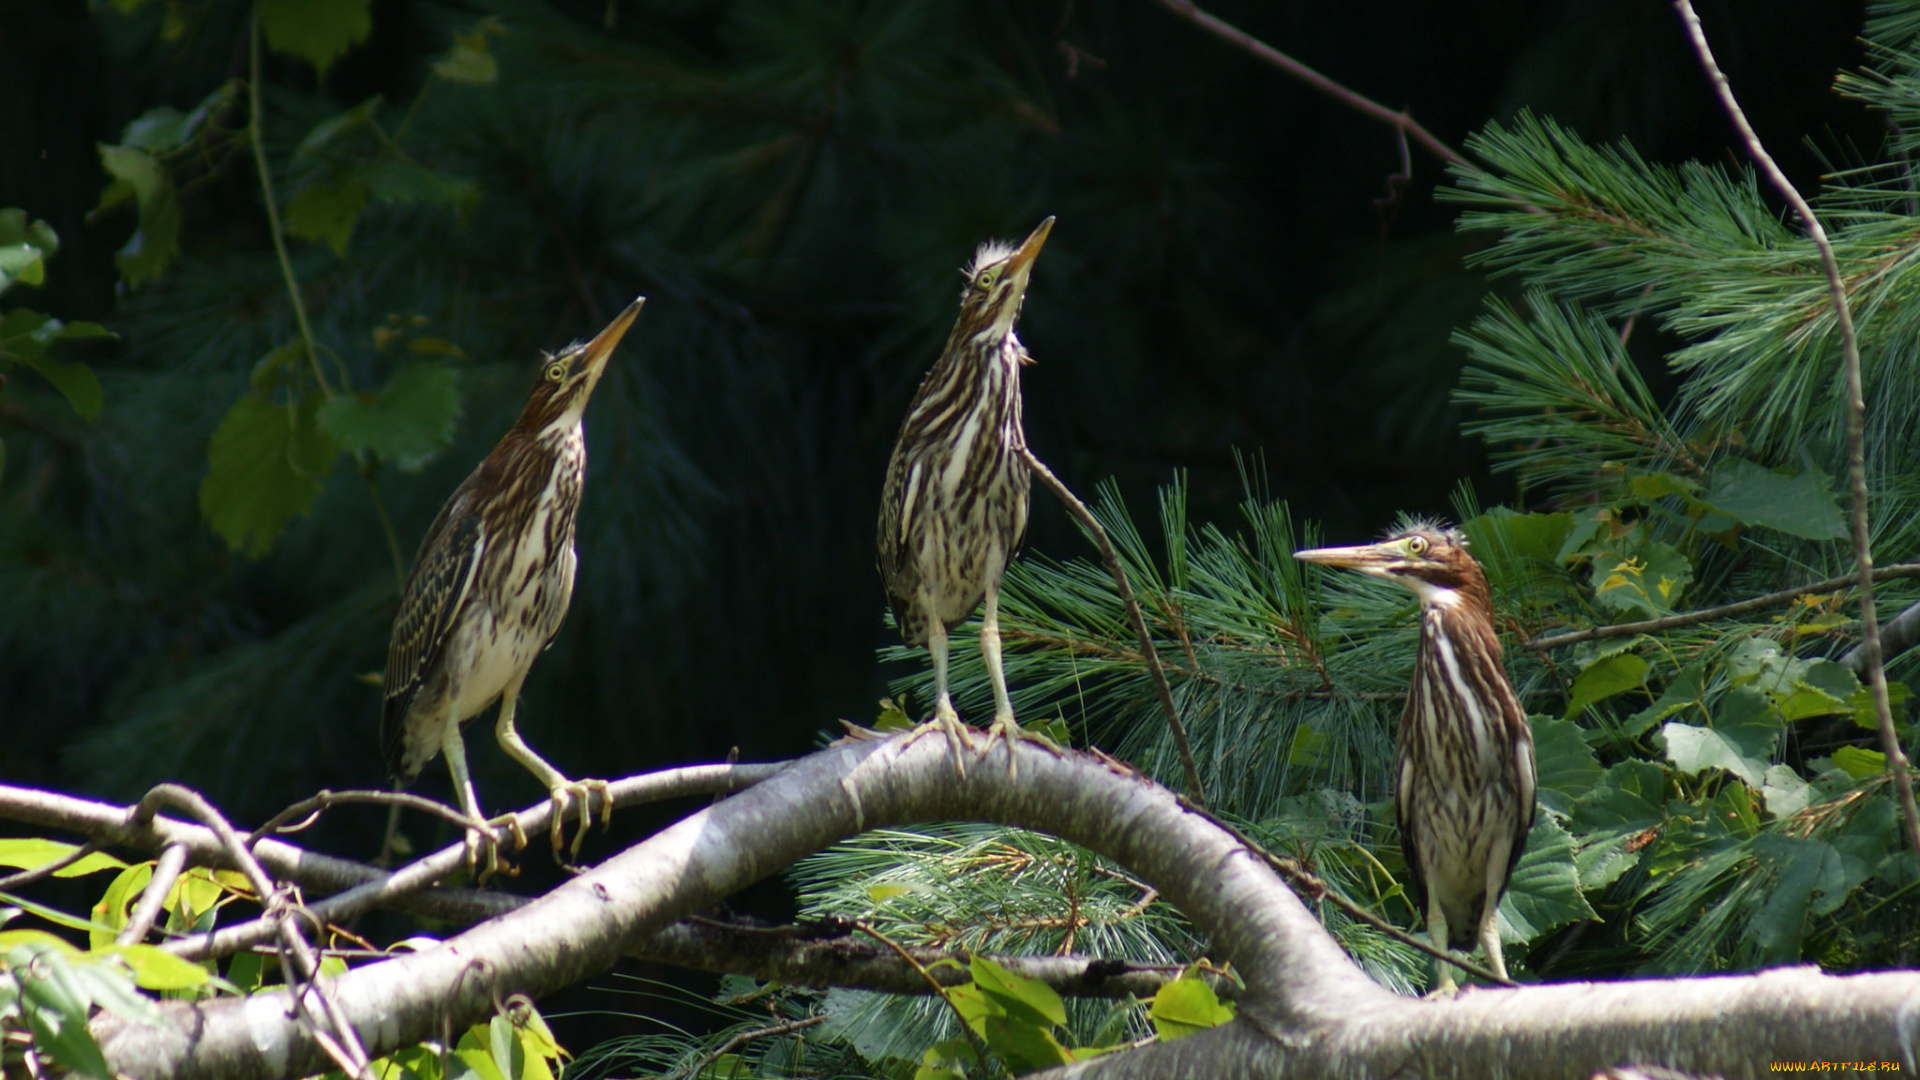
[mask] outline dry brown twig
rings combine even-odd
[[[1164,668],[1124,569],[1107,533],[1084,503],[1023,444],[1018,452],[1030,470],[1059,498],[1069,511],[1086,529],[1100,551],[1106,568],[1115,580],[1120,596],[1140,645],[1143,660],[1157,691],[1159,701],[1172,733],[1185,776],[1189,797],[1201,806],[1205,804],[1204,788],[1191,749],[1186,729],[1174,704]]]

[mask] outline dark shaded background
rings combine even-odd
[[[886,687],[874,650],[889,641],[870,549],[876,496],[900,412],[951,323],[958,268],[981,238],[1022,235],[1048,212],[1060,219],[1036,273],[1021,334],[1040,363],[1024,373],[1030,442],[1080,492],[1110,477],[1142,518],[1176,469],[1191,477],[1193,521],[1232,521],[1245,476],[1339,538],[1374,532],[1400,510],[1443,513],[1462,482],[1487,503],[1513,498],[1448,401],[1461,358],[1447,334],[1477,313],[1487,283],[1461,262],[1478,245],[1431,196],[1444,170],[1415,147],[1406,184],[1395,134],[1183,23],[1149,0],[777,4],[712,0],[452,5],[376,0],[373,36],[324,75],[282,57],[268,63],[269,140],[279,166],[312,123],[379,93],[391,122],[418,96],[408,147],[483,191],[466,219],[414,209],[371,210],[344,261],[315,244],[294,243],[307,301],[359,386],[379,384],[387,361],[356,343],[393,312],[418,313],[467,353],[457,442],[419,473],[383,472],[380,487],[408,555],[437,507],[518,410],[536,351],[594,331],[635,292],[654,298],[589,415],[592,462],[573,615],[528,684],[522,731],[561,768],[605,777],[726,755],[771,759],[804,751],[837,716],[868,721]],[[313,788],[380,786],[376,689],[352,677],[379,670],[393,603],[392,567],[364,486],[343,463],[316,506],[259,561],[229,551],[198,519],[208,435],[290,322],[246,154],[192,170],[181,261],[164,281],[129,292],[112,269],[132,217],[90,213],[105,183],[95,149],[154,104],[186,108],[245,68],[244,5],[186,4],[188,33],[163,41],[157,3],[128,16],[76,2],[0,4],[0,201],[53,223],[64,242],[44,289],[14,289],[0,303],[108,324],[122,340],[89,356],[106,383],[106,413],[89,425],[23,370],[0,389],[0,778],[126,800],[162,778],[200,785],[240,820],[256,820]],[[1529,107],[1595,140],[1627,138],[1651,161],[1740,161],[1668,5],[1653,0],[1459,4],[1221,2],[1209,10],[1379,102],[1407,109],[1453,147],[1486,121]],[[1860,63],[1860,5],[1817,0],[1701,3],[1720,61],[1766,142],[1802,189],[1882,136],[1874,117],[1830,91],[1834,71]],[[420,89],[451,33],[497,17],[498,85]],[[539,793],[476,726],[469,742],[486,806],[525,805]],[[372,812],[329,819],[312,843],[370,855],[382,821]],[[1064,513],[1038,499],[1030,546],[1062,558],[1080,551]],[[602,852],[660,821],[626,815]],[[1660,339],[1635,338],[1657,387]],[[778,887],[742,903],[778,914]],[[438,765],[418,787],[446,796]]]

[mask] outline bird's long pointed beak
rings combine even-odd
[[[597,372],[613,354],[622,339],[637,317],[647,299],[641,295],[628,305],[612,322],[589,342],[584,351],[584,358],[589,370]]]
[[[1024,277],[1044,246],[1055,220],[1055,216],[1048,216],[1029,236],[1007,261],[1007,275]]]
[[[1394,545],[1387,543],[1338,547],[1328,547],[1295,551],[1294,556],[1297,560],[1323,565],[1345,568],[1362,569],[1381,566],[1402,560],[1405,554]]]

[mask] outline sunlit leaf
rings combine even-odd
[[[1233,1018],[1234,1012],[1230,1006],[1221,1003],[1211,986],[1203,979],[1189,975],[1165,983],[1156,992],[1149,1009],[1149,1016],[1162,1040],[1178,1039],[1222,1024]]]
[[[971,959],[969,969],[976,986],[989,997],[998,1002],[1010,1017],[1042,1025],[1064,1025],[1066,1021],[1064,1004],[1056,991],[1042,982],[1012,973],[1002,966],[976,953]]]
[[[0,865],[20,869],[35,869],[63,859],[79,850],[79,846],[46,839],[30,838],[0,838]],[[73,864],[55,872],[53,876],[65,878],[84,876],[102,871],[124,869],[127,864],[111,855],[101,852],[90,852]]]

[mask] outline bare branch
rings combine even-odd
[[[1216,37],[1279,69],[1323,94],[1373,119],[1390,126],[1416,141],[1437,158],[1450,165],[1471,166],[1469,159],[1430,133],[1404,110],[1395,111],[1362,96],[1303,63],[1197,7],[1191,0],[1156,0],[1160,5]]]
[[[171,843],[164,849],[140,898],[126,925],[115,938],[117,945],[141,944],[152,929],[174,884],[187,865],[188,847],[181,843]]]
[[[1849,575],[1820,581],[1720,606],[1650,620],[1593,627],[1561,634],[1540,637],[1523,643],[1525,647],[1538,650],[1549,650],[1587,641],[1659,632],[1742,615],[1787,603],[1802,596],[1836,591],[1858,586],[1859,578]],[[1874,580],[1890,580],[1920,576],[1920,563],[1904,563],[1871,569]]]
[[[1920,817],[1908,764],[1894,723],[1886,681],[1874,598],[1868,487],[1865,464],[1865,410],[1861,361],[1852,315],[1835,255],[1821,221],[1775,162],[1751,126],[1716,61],[1690,0],[1673,0],[1708,78],[1751,156],[1772,185],[1793,208],[1819,252],[1841,339],[1846,386],[1848,476],[1852,499],[1851,522],[1860,599],[1865,677],[1873,695],[1888,773],[1892,776],[1907,828],[1909,849],[1920,854]]]
[[[1192,753],[1187,733],[1172,697],[1163,666],[1123,567],[1107,533],[1083,502],[1023,444],[1018,451],[1029,468],[1061,501],[1088,532],[1101,552],[1104,564],[1116,582],[1119,594],[1140,644],[1143,661],[1156,688],[1158,699],[1169,724],[1184,773],[1189,797],[1202,806],[1206,803],[1204,787]]]

